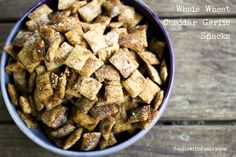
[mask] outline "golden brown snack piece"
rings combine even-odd
[[[67,120],[67,116],[66,114],[67,108],[62,106],[58,106],[48,111],[44,111],[41,117],[42,122],[48,126],[49,127],[53,128],[57,128],[65,124],[66,120]]]
[[[84,33],[81,27],[76,27],[78,28],[75,28],[66,33],[65,35],[68,40],[71,44],[75,46],[78,45],[82,45],[84,40],[82,35],[84,34]]]
[[[63,42],[63,37],[59,34],[55,37],[54,41],[51,42],[48,49],[46,56],[46,59],[49,61],[53,61],[55,57],[56,56],[61,43]]]
[[[141,57],[139,58],[143,58],[142,59],[146,64],[155,65],[159,64],[160,63],[158,59],[155,54],[152,53],[147,51],[138,51],[137,54]]]
[[[32,112],[32,111],[29,101],[26,97],[22,96],[20,96],[19,99],[19,103],[21,107],[23,112],[27,114],[31,114]]]
[[[35,70],[38,76],[39,75],[40,75],[46,72],[46,67],[44,65],[40,65],[38,66],[37,66]]]
[[[26,24],[29,30],[31,31],[38,30],[41,26],[46,25],[50,22],[48,18],[48,15],[45,13],[42,14],[31,20],[26,22]]]
[[[74,14],[78,13],[79,9],[84,6],[88,3],[86,0],[82,0],[80,1],[75,1],[70,8],[69,8],[72,14]]]
[[[55,93],[55,97],[62,99],[64,98],[66,89],[67,79],[66,74],[61,74],[61,75],[58,80],[58,85]]]
[[[133,129],[132,125],[130,123],[124,122],[118,122],[120,123],[115,123],[115,124],[113,128],[113,133],[115,134],[119,134],[119,133]]]
[[[158,91],[159,92],[161,90],[159,86],[154,83],[153,81],[148,78],[146,80],[145,86],[143,90],[139,95],[139,96],[145,103],[150,104],[151,102],[154,98]]]
[[[120,77],[119,73],[113,66],[109,65],[104,65],[98,69],[95,73],[96,76],[98,80],[103,81],[105,80],[110,81],[120,81]]]
[[[166,83],[168,75],[168,72],[166,62],[164,59],[161,63],[160,70],[160,75],[163,82]]]
[[[33,92],[34,88],[35,88],[36,80],[37,75],[36,72],[34,72],[30,74],[28,82],[28,88],[29,92]]]
[[[129,119],[128,117],[128,122],[130,123],[134,123],[142,121],[146,121],[148,118],[150,111],[150,105],[146,106],[145,106],[137,108],[133,111],[131,113]]]
[[[146,80],[141,73],[137,70],[135,70],[131,75],[129,78],[122,82],[122,86],[125,88],[132,98],[134,98],[138,96],[143,90],[146,82]]]
[[[85,64],[81,70],[79,72],[80,75],[87,77],[89,77],[98,69],[104,64],[103,61],[102,61],[94,56],[91,56],[85,63]]]
[[[158,112],[157,110],[151,110],[151,112],[150,112],[148,117],[146,121],[136,122],[138,123],[133,123],[132,126],[136,127],[134,128],[147,129],[148,128],[155,117],[157,116]]]
[[[37,89],[35,89],[34,94],[34,98],[35,104],[37,111],[39,111],[43,110],[44,106],[43,102],[42,101],[39,97],[39,94],[37,93],[39,93]]]
[[[96,18],[95,23],[100,23],[101,25],[108,26],[111,21],[111,17],[106,16],[102,15],[101,15]]]
[[[15,46],[19,47],[23,47],[24,45],[34,33],[29,31],[24,30],[20,30],[13,41],[12,45],[13,44]]]
[[[41,35],[44,40],[48,45],[52,43],[54,40],[59,34],[59,33],[54,30],[54,29],[49,26],[42,26],[40,29],[40,31]],[[25,34],[27,33],[26,31]]]
[[[123,8],[121,7],[123,7],[120,1],[121,0],[109,0],[107,1],[106,1],[103,5],[106,10],[107,11],[109,16],[112,17],[114,17],[120,14],[121,13]]]
[[[100,106],[95,106],[92,108],[91,108],[89,112],[92,116],[101,120],[115,114],[119,111],[120,105],[116,104],[110,104],[106,105]]]
[[[104,149],[112,146],[116,144],[117,142],[117,141],[114,135],[112,133],[108,140],[106,140],[102,138],[100,140],[98,146],[99,144],[99,149]]]
[[[91,100],[93,100],[97,98],[97,95],[102,86],[102,84],[95,79],[90,77],[88,78],[84,77],[80,77],[78,80],[78,81],[75,86],[75,88],[77,88],[80,94]]]
[[[42,15],[43,14],[49,15],[50,14],[54,11],[53,10],[49,8],[46,4],[43,4],[40,6],[28,15],[28,18],[33,19],[34,19]]]
[[[75,0],[59,0],[58,3],[58,9],[60,10],[64,10],[69,8],[77,1]]]
[[[149,48],[151,52],[155,52],[159,59],[161,60],[163,59],[164,51],[166,45],[165,42],[159,41],[157,39],[153,38],[152,39],[149,44]]]
[[[68,83],[66,89],[66,95],[70,96],[71,97],[81,98],[82,97],[80,93],[78,91],[77,87],[75,86],[77,82],[79,74],[78,74],[76,70],[72,69],[71,69],[67,72],[69,72],[68,74],[69,80],[68,78]]]
[[[89,114],[86,114],[79,111],[77,111],[73,117],[74,122],[89,130],[89,131],[93,131],[99,122],[100,121],[96,118],[91,117]]]
[[[84,21],[89,22],[90,22],[94,19],[99,15],[102,13],[101,2],[98,0],[93,0],[81,8],[79,9],[79,13],[81,17],[82,17]]]
[[[101,133],[97,132],[93,132],[91,133],[87,133],[83,134],[83,137],[81,147],[80,149],[86,151],[94,150],[97,146],[101,136]]]
[[[98,100],[97,98],[93,100],[90,100],[85,97],[82,98],[73,103],[77,108],[80,112],[84,113],[88,113],[88,112]]]
[[[27,81],[28,81],[27,78],[28,80],[27,76],[27,72],[25,71],[21,72],[15,72],[14,71],[13,76],[15,87],[18,89],[16,90],[27,92],[27,84],[28,86]]]
[[[151,79],[159,85],[162,85],[162,81],[158,72],[152,65],[147,64],[147,70],[149,75]]]
[[[17,57],[18,54],[14,49],[12,44],[9,44],[4,46],[4,51],[6,51],[13,59],[17,60],[18,56]]]
[[[65,61],[64,64],[78,71],[82,70],[83,67],[88,58],[92,55],[91,51],[89,51],[89,50],[78,45],[71,51],[71,53],[70,54]]]
[[[83,130],[82,128],[75,130],[66,140],[64,144],[63,149],[69,149],[71,147],[81,138]]]
[[[114,30],[109,32],[105,35],[105,39],[108,46],[111,47],[114,45],[118,44],[119,40],[119,33],[116,31]]]
[[[18,94],[16,89],[14,85],[9,83],[7,87],[8,91],[9,94],[12,102],[16,107],[18,104]]]
[[[109,140],[110,137],[112,132],[112,129],[115,123],[115,119],[111,118],[107,118],[103,120],[102,120],[99,125],[99,132],[101,132],[102,136],[106,141]]]
[[[30,115],[22,112],[18,110],[17,112],[18,114],[27,126],[29,128],[37,128],[38,126],[38,124],[34,121]]]
[[[53,25],[53,28],[59,32],[64,33],[65,33],[75,28],[81,27],[80,26],[80,22],[78,18],[71,16],[64,18],[63,18],[59,16],[58,18],[59,18],[56,24]]]
[[[103,62],[108,62],[108,61],[115,52],[119,50],[120,47],[119,44],[114,44],[114,45],[98,51],[97,53],[100,60],[105,61]]]
[[[73,132],[76,128],[76,127],[70,124],[67,124],[59,128],[58,129],[51,132],[50,135],[51,136],[55,138],[62,138],[67,136]]]
[[[112,82],[106,82],[105,85],[105,97],[107,102],[110,103],[120,103],[124,102],[124,99],[122,87],[120,82],[114,81],[110,81]]]
[[[117,68],[124,78],[126,78],[130,76],[130,74],[138,68],[138,64],[128,57],[127,56],[124,52],[124,51],[120,49],[120,50],[117,51],[109,60],[111,63],[112,64]]]
[[[160,91],[156,94],[154,101],[154,105],[153,108],[154,110],[158,110],[158,109],[163,101],[164,97],[164,91],[162,90]]]

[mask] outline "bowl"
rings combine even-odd
[[[149,32],[150,33],[159,39],[166,42],[165,55],[167,63],[169,77],[166,86],[164,99],[160,108],[158,114],[147,129],[140,131],[125,141],[112,147],[102,150],[96,151],[82,152],[66,150],[61,149],[57,147],[48,140],[46,136],[42,133],[40,129],[29,129],[24,123],[18,115],[14,106],[11,102],[7,90],[7,85],[9,82],[9,77],[4,70],[8,60],[8,56],[6,52],[2,51],[1,64],[1,89],[5,104],[10,114],[14,121],[20,129],[26,136],[39,145],[45,149],[60,155],[67,156],[75,157],[82,156],[103,156],[117,152],[128,147],[136,142],[144,136],[155,125],[163,113],[168,103],[172,88],[174,79],[174,68],[175,70],[174,61],[174,55],[173,50],[170,39],[167,32],[158,16],[143,2],[140,0],[123,0],[124,3],[133,7],[137,10],[136,11],[143,15],[149,23],[149,27],[151,28]],[[31,12],[42,4],[46,3],[53,8],[57,7],[54,0],[41,0],[27,11],[19,20],[11,31],[7,39],[5,44],[11,43],[14,38],[23,25],[29,13]]]

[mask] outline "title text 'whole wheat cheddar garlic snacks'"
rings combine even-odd
[[[166,82],[168,74],[165,60],[163,57],[165,43],[150,37],[150,41],[147,40],[147,32],[148,26],[143,17],[139,14],[131,7],[123,4],[118,0],[85,0],[81,1],[77,0],[59,0],[58,5],[58,10],[53,10],[44,4],[29,14],[26,27],[19,31],[13,42],[5,47],[5,51],[11,56],[5,71],[11,76],[11,83],[8,84],[8,91],[12,101],[16,108],[19,115],[29,128],[41,127],[50,140],[54,142],[59,148],[86,151],[110,147],[124,140],[120,135],[125,135],[129,137],[140,129],[146,129],[157,114],[158,109],[162,102],[164,95],[163,88]]]

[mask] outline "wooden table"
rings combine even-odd
[[[144,0],[163,20],[168,19],[172,20],[184,18],[201,22],[204,18],[215,19],[224,18],[230,20],[230,26],[224,27],[204,27],[200,24],[194,27],[168,26],[169,33],[171,37],[175,51],[176,69],[175,83],[173,92],[167,109],[158,124],[141,140],[132,146],[118,153],[111,155],[116,157],[123,156],[138,156],[142,157],[163,156],[167,157],[178,156],[192,157],[196,156],[209,157],[236,157],[236,28],[236,0]],[[0,101],[0,157],[28,157],[32,156],[37,157],[54,157],[55,155],[41,148],[31,141],[19,130],[10,117],[8,113],[1,96]],[[0,0],[0,49],[2,49],[3,44],[10,30],[18,19],[28,7],[34,4],[38,0]],[[202,8],[207,4],[219,6],[230,6],[231,13],[214,14],[205,12],[195,13],[176,13],[176,3],[182,3],[187,6],[199,6]],[[208,31],[214,33],[229,33],[231,36],[231,40],[200,40],[200,33],[204,31]],[[181,148],[195,147],[200,148],[224,148],[224,150],[219,152],[209,151],[180,151]]]

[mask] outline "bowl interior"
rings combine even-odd
[[[165,41],[167,45],[165,49],[165,58],[167,59],[167,63],[169,75],[168,82],[165,88],[165,97],[163,102],[159,110],[159,114],[153,121],[149,128],[141,131],[136,134],[128,139],[128,140],[110,148],[105,149],[100,151],[80,152],[67,150],[63,150],[58,148],[48,140],[46,136],[42,133],[40,129],[31,129],[27,128],[23,121],[20,118],[16,112],[14,105],[12,104],[10,100],[7,92],[6,87],[9,82],[9,76],[5,72],[4,68],[7,64],[8,56],[5,52],[2,53],[1,64],[1,88],[4,100],[7,108],[11,116],[20,129],[32,140],[36,143],[48,150],[61,155],[72,156],[98,156],[110,154],[116,152],[125,148],[131,145],[144,136],[156,123],[162,114],[167,105],[167,102],[169,98],[172,87],[174,75],[174,59],[173,52],[170,40],[165,29],[161,23],[159,18],[140,0],[123,0],[125,4],[129,5],[135,8],[137,12],[144,16],[149,23],[149,29],[148,34],[155,37],[161,41]],[[56,9],[57,5],[54,0],[42,0],[28,10],[17,23],[10,33],[6,43],[7,44],[11,43],[14,38],[19,30],[23,27],[29,13],[42,4],[47,3],[52,9]]]

